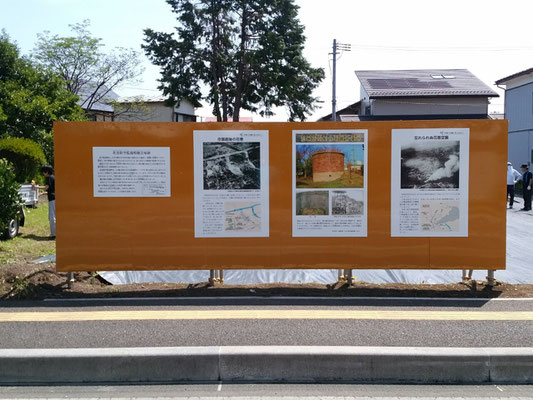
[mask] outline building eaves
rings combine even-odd
[[[533,73],[533,68],[529,68],[529,69],[516,73],[501,79],[495,82],[496,85],[499,85],[504,84],[509,81],[517,78],[523,76],[528,75]]]

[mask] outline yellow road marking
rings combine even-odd
[[[0,312],[0,322],[65,322],[98,321],[156,320],[234,320],[238,319],[247,320],[285,319],[300,320],[421,320],[446,321],[533,321],[533,312],[526,311],[514,312],[499,311],[495,312],[469,311],[407,311],[395,310],[389,311],[371,310],[195,310],[145,310],[143,311],[92,311],[70,312]]]

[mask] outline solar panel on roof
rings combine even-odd
[[[366,80],[372,89],[435,89],[450,88],[451,86],[448,82],[441,80],[429,82],[420,80],[416,78],[392,78],[386,79],[375,78]]]

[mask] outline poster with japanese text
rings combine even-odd
[[[224,130],[206,131],[194,131],[194,175],[195,237],[269,237],[269,173],[268,150],[268,131],[253,131],[249,130],[235,131]]]
[[[343,130],[293,130],[293,151],[292,174],[293,178],[292,221],[292,236],[297,237],[358,237],[367,235],[367,130],[341,129]]]
[[[170,197],[170,147],[93,147],[93,197]]]
[[[391,235],[409,237],[468,237],[469,129],[463,128],[452,128],[448,129],[392,129],[391,180]]]

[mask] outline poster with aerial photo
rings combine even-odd
[[[327,130],[293,131],[293,158],[292,162],[293,186],[293,207],[292,230],[294,237],[348,237],[367,236],[367,226],[367,130],[361,130],[345,129],[341,130]]]
[[[468,236],[468,182],[469,160],[469,129],[463,128],[451,129],[402,129],[392,130],[391,201],[391,236],[463,237]]]
[[[269,237],[269,222],[268,131],[194,131],[194,176],[195,198],[195,237]]]

